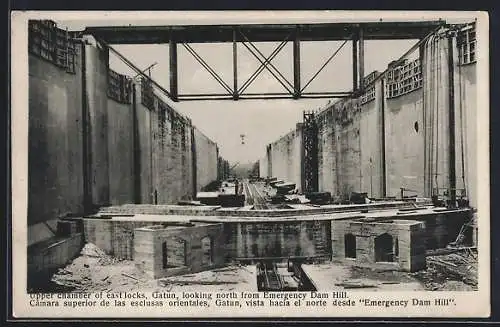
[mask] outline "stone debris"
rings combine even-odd
[[[456,290],[460,291],[477,290],[478,277],[477,264],[477,251],[471,248],[465,248],[460,251],[438,255],[432,255],[427,257],[427,269],[414,273],[415,277],[422,281],[426,289],[431,290]]]
[[[80,256],[76,258],[65,267],[58,270],[53,276],[51,281],[57,285],[74,292],[83,292],[110,291],[114,292],[133,291],[151,292],[157,290],[173,289],[178,290],[198,290],[202,288],[208,291],[214,288],[221,291],[226,291],[238,284],[237,289],[243,288],[251,291],[254,287],[248,283],[255,278],[252,273],[247,267],[237,266],[229,266],[209,271],[166,278],[155,280],[146,275],[133,261],[115,259],[93,244],[87,243],[82,250]]]
[[[351,282],[336,283],[335,286],[339,286],[344,288],[345,289],[350,289],[369,288],[377,288],[377,284],[372,284],[374,283],[369,284],[358,282],[351,281]]]
[[[108,265],[113,263],[114,262],[119,261],[118,259],[105,253],[104,251],[95,245],[91,243],[86,243],[82,250],[81,251],[80,255],[83,256],[91,258],[96,258],[100,259],[98,261],[100,265]]]
[[[93,257],[97,257],[97,258],[106,256],[106,253],[102,250],[93,244],[91,243],[87,243],[82,249],[80,254],[84,256]]]
[[[227,290],[234,287],[252,290],[253,286],[248,283],[256,278],[254,274],[248,267],[235,265],[197,273],[171,277],[155,280],[147,277],[141,269],[131,261],[115,259],[93,244],[87,243],[81,251],[81,255],[53,275],[52,280],[55,284],[81,292],[110,291],[114,292],[140,290],[144,291],[167,288],[171,290],[196,290],[201,288],[209,290]],[[440,251],[434,251],[427,256],[427,268],[423,270],[413,273],[384,269],[378,269],[356,266],[346,266],[336,274],[335,286],[350,289],[382,290],[396,287],[401,290],[412,288],[421,289],[432,290],[461,291],[477,290],[477,252],[475,248],[461,248],[459,249],[444,249]],[[332,269],[330,264],[327,269]]]
[[[58,270],[53,276],[51,281],[59,285],[69,287],[76,291],[95,291],[109,289],[115,289],[125,281],[129,284],[132,277],[135,281],[139,280],[142,273],[133,265],[128,262],[119,260],[105,253],[104,251],[93,244],[87,243],[83,248],[80,256],[76,258],[65,267]]]

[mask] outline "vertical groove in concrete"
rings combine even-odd
[[[192,181],[193,185],[192,190],[192,196],[194,200],[196,197],[198,184],[197,186],[197,160],[196,145],[195,132],[195,128],[193,127],[191,128],[190,129],[191,145],[192,165]]]
[[[455,145],[455,105],[454,82],[454,62],[453,47],[454,43],[452,38],[454,37],[448,36],[448,74],[449,82],[448,80],[449,111],[448,115],[449,119],[449,178],[449,192],[450,196],[451,206],[455,206],[456,198],[456,174]]]
[[[386,156],[386,139],[385,108],[385,85],[384,78],[381,78],[381,90],[380,109],[381,121],[380,119],[381,127],[381,134],[380,132],[381,138],[381,158],[382,178],[381,182],[382,192],[382,197],[387,197],[387,179]]]
[[[84,201],[83,205],[85,213],[92,210],[92,188],[91,184],[92,178],[92,168],[91,170],[92,155],[90,137],[90,121],[88,103],[89,99],[88,96],[86,72],[87,69],[86,64],[86,46],[84,42],[82,42],[81,47],[82,93],[82,153],[83,195]]]
[[[132,106],[133,128],[133,152],[134,154],[133,159],[134,191],[133,189],[134,202],[138,204],[142,203],[142,199],[141,174],[141,155],[142,153],[140,145],[140,138],[139,115],[137,105],[137,90],[132,80],[131,88]]]

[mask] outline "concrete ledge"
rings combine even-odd
[[[414,208],[412,204],[404,201],[393,201],[389,202],[385,202],[366,204],[340,205],[327,205],[314,207],[305,205],[290,205],[293,209],[284,209],[278,210],[274,209],[264,210],[250,210],[251,207],[245,208],[221,208],[221,206],[191,206],[169,205],[131,204],[118,206],[104,207],[100,209],[98,214],[89,217],[96,217],[108,215],[112,216],[144,214],[157,215],[183,215],[206,216],[221,216],[225,217],[229,216],[240,217],[283,217],[297,215],[303,216],[308,215],[364,211],[386,210],[393,209],[407,209]]]
[[[54,270],[64,266],[72,259],[78,256],[83,244],[83,233],[77,233],[67,237],[56,237],[36,243],[28,247],[28,281],[35,279],[40,275],[49,273]]]

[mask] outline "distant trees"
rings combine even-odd
[[[253,164],[251,169],[249,173],[249,177],[254,177],[256,178],[260,176],[259,166],[259,161],[258,161]]]

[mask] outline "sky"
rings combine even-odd
[[[281,99],[279,100],[241,100],[169,102],[176,110],[189,117],[197,128],[218,144],[221,156],[233,163],[239,162],[243,163],[254,162],[264,157],[266,145],[276,140],[295,128],[296,123],[302,121],[303,110],[320,110],[337,99]],[[155,15],[155,19],[139,20],[135,17],[112,19],[110,15],[94,19],[55,19],[59,26],[71,30],[82,30],[88,26],[156,25],[196,24],[275,23],[299,23],[332,22],[331,12],[320,12],[316,15],[305,15],[290,13],[284,17],[265,12],[248,15],[206,15],[197,16],[195,12],[189,17],[174,15],[167,19]],[[169,86],[169,52],[168,45],[114,45],[112,46],[142,70],[155,62],[151,72],[151,77],[168,90]],[[323,91],[349,91],[352,87],[352,62],[351,45],[349,41],[309,86],[306,91],[312,92]],[[179,94],[216,92],[223,93],[223,89],[195,59],[179,44],[178,49],[178,62]],[[390,61],[397,59],[415,44],[418,40],[389,40],[387,41],[365,41],[365,75],[375,70],[384,71]],[[302,85],[304,85],[343,42],[301,42],[301,63]],[[232,86],[232,44],[222,44],[191,44],[198,54],[220,75],[228,85]],[[243,45],[238,44],[238,84],[242,85],[260,64]],[[283,88],[266,69],[245,92],[284,92]],[[288,43],[272,62],[292,84],[293,82],[292,43]],[[110,68],[123,74],[136,75],[122,62],[116,56],[110,55]],[[254,43],[264,55],[269,55],[279,43]],[[373,16],[349,16],[342,21],[361,21]],[[242,144],[241,134],[245,135],[245,144]],[[409,20],[395,17],[389,20]]]
[[[194,125],[219,145],[221,155],[231,162],[248,162],[258,160],[265,155],[265,146],[295,128],[296,123],[301,121],[303,110],[319,110],[328,104],[329,99],[279,99],[277,100],[258,100],[186,101],[173,104],[174,108],[192,119]],[[117,45],[113,47],[140,68],[145,68],[152,64],[157,63],[151,70],[151,77],[168,90],[169,86],[169,50],[167,45]],[[352,87],[352,63],[351,44],[346,44],[337,55],[309,85],[305,91],[349,91]],[[178,47],[178,74],[179,94],[218,92],[223,93],[223,89],[210,75],[182,46]],[[365,72],[376,70],[382,71],[386,69],[389,62],[396,59],[409,49],[416,41],[386,41],[366,42],[365,55]],[[333,52],[340,46],[343,42],[303,42],[301,46],[301,70],[303,85],[314,75]],[[228,84],[232,87],[232,44],[194,44],[193,48],[224,80]],[[242,85],[260,65],[259,61],[252,56],[244,46],[238,44],[238,85]],[[265,69],[254,82],[247,88],[246,92],[283,92],[285,88]],[[272,62],[292,84],[293,82],[291,44],[287,44]],[[110,69],[130,75],[136,75],[115,56],[110,55]],[[278,43],[255,43],[265,56],[270,54]],[[241,134],[245,135],[242,145]]]

